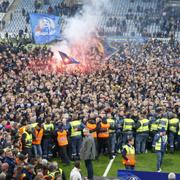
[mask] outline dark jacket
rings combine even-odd
[[[89,136],[85,136],[83,139],[82,145],[80,151],[80,159],[83,160],[91,160],[95,159],[96,153],[96,151],[94,139],[91,135],[87,135]]]
[[[8,173],[11,177],[12,176],[14,171],[15,165],[15,160],[14,159],[9,157],[5,157],[4,162],[4,163],[8,163],[9,167],[7,175]]]

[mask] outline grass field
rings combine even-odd
[[[150,153],[146,153],[148,154],[141,154],[136,156],[137,158],[136,170],[143,171],[156,171],[156,154]],[[165,153],[164,160],[162,167],[162,172],[171,172],[180,173],[180,152],[178,152],[174,154],[166,154]],[[101,156],[98,161],[94,161],[93,163],[94,167],[94,175],[97,176],[102,176],[109,162],[109,158],[105,156]],[[111,168],[108,174],[109,177],[116,177],[117,175],[117,170],[120,169],[124,169],[124,168],[121,162],[121,157],[119,154],[115,159]],[[59,160],[57,161],[60,163],[60,167],[64,170],[67,177],[69,180],[69,175],[71,170],[73,167],[73,161],[70,166],[66,166],[61,164]],[[81,171],[83,176],[87,176],[86,168],[85,167],[84,162],[81,162]]]

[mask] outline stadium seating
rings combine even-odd
[[[100,29],[103,29],[103,32],[107,35],[119,35],[127,37],[140,37],[144,36],[143,32],[148,33],[150,37],[154,36],[154,33],[162,32],[164,34],[161,29],[160,18],[162,12],[158,10],[162,6],[161,2],[163,1],[155,0],[120,0],[122,1],[116,0],[112,0],[108,12],[104,16],[97,18],[99,19],[98,24]],[[35,11],[34,1],[30,0],[21,0],[13,14],[13,21],[6,25],[4,32],[14,33],[18,33],[20,29],[24,30],[26,26],[30,34],[31,31],[30,25],[26,21],[26,17],[22,15],[22,11],[23,7],[26,12],[30,13]],[[116,23],[110,26],[107,26],[107,23],[112,16],[112,18],[116,17],[117,21],[120,22],[119,29],[120,27],[120,33],[117,33],[118,29]],[[39,13],[47,13],[49,5],[43,5],[36,11]],[[52,7],[53,7],[63,1],[55,0],[50,1]],[[175,34],[175,39],[180,39],[180,32],[176,31]],[[121,28],[123,20],[127,27],[124,29]],[[0,19],[4,17],[0,14]],[[64,22],[62,21],[62,27]],[[146,17],[151,19],[146,19]],[[140,17],[142,20],[140,21]]]
[[[6,14],[6,12],[0,12],[0,20],[1,22]],[[8,10],[11,6],[13,4],[14,0],[9,0],[9,5],[6,10],[7,12]],[[1,0],[0,3],[1,5]]]
[[[34,1],[30,0],[20,0],[20,2],[17,7],[13,14],[13,21],[9,22],[9,23],[4,30],[6,32],[15,33],[15,34],[19,32],[20,29],[24,30],[27,26],[28,29],[28,32],[32,32],[31,31],[30,25],[26,22],[26,17],[23,17],[22,14],[22,9],[29,13],[35,12]],[[43,5],[36,11],[39,13],[47,13],[47,12],[49,5]],[[51,0],[51,5],[54,6],[62,2],[61,0]]]
[[[116,25],[109,27],[107,27],[107,22],[109,19],[109,17],[115,17],[118,19],[125,20],[127,25],[127,29],[125,33],[124,30],[122,34],[124,36],[142,36],[142,33],[139,32],[138,27],[142,27],[142,23],[141,25],[137,20],[132,19],[128,19],[126,18],[127,14],[131,15],[136,16],[136,19],[139,19],[141,17],[145,17],[146,14],[145,11],[149,11],[148,15],[152,18],[160,20],[160,17],[162,12],[158,10],[161,5],[161,1],[155,0],[148,1],[138,0],[130,1],[132,0],[123,0],[119,1],[115,0],[112,0],[109,10],[105,17],[101,18],[99,22],[99,26],[103,29],[106,34],[111,34],[109,35],[115,34],[116,30]],[[146,27],[147,33],[151,34],[156,33],[161,31],[160,25],[159,21],[158,23],[153,22],[149,22],[149,23]],[[175,32],[175,38],[180,39],[179,32]],[[146,19],[143,20],[146,21]]]

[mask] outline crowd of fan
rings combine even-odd
[[[54,124],[54,129],[51,135],[55,140],[57,130],[63,126],[68,130],[68,123],[75,119],[81,120],[83,128],[89,119],[97,120],[97,124],[107,117],[115,119],[119,125],[117,129],[119,133],[123,132],[123,118],[132,118],[135,124],[142,118],[148,118],[152,116],[156,119],[171,115],[179,118],[179,87],[178,54],[180,46],[177,42],[174,47],[156,40],[152,40],[145,44],[134,46],[130,43],[121,44],[121,49],[108,61],[103,62],[101,67],[96,72],[89,74],[83,74],[79,73],[75,74],[64,74],[53,72],[34,71],[29,68],[29,64],[33,59],[42,58],[51,58],[53,54],[50,49],[45,48],[39,48],[29,51],[21,44],[17,47],[7,43],[0,43],[0,95],[1,99],[0,106],[0,145],[1,177],[15,179],[23,178],[26,179],[41,179],[45,176],[51,179],[48,172],[58,172],[58,167],[57,163],[50,163],[38,157],[36,153],[34,158],[29,158],[27,154],[22,154],[19,144],[20,137],[19,130],[22,126],[29,124],[30,125],[38,122],[37,128],[42,128],[44,122],[50,121]],[[118,151],[117,147],[121,147],[122,140],[118,134],[114,152]],[[57,175],[56,179],[60,178],[65,179],[65,175],[61,172],[61,178]],[[38,155],[42,156],[43,152]],[[178,130],[178,126],[177,128],[176,137]],[[57,154],[53,153],[54,157]],[[69,161],[65,163],[69,164]]]

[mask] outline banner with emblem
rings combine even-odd
[[[44,14],[39,14],[34,13],[30,14],[30,19],[32,31],[32,35],[34,40],[36,44],[46,44],[52,41],[60,39],[60,17],[52,15]]]

